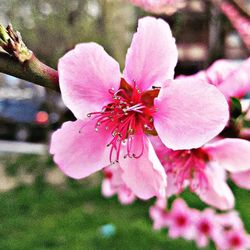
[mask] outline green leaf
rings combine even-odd
[[[232,97],[231,98],[231,108],[230,113],[231,111],[231,116],[232,118],[236,118],[240,116],[242,113],[242,107],[239,99]]]
[[[250,120],[244,119],[243,122],[243,127],[246,128],[250,128]]]
[[[4,26],[0,24],[0,46],[6,46],[8,43],[8,41],[10,38],[7,31]]]

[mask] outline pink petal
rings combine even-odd
[[[168,184],[166,190],[166,195],[167,197],[171,197],[171,196],[179,193],[180,191],[176,183],[176,179],[174,175],[172,173],[168,173],[167,178],[167,182]]]
[[[165,145],[170,148],[175,150],[180,149],[185,149],[198,148],[219,134],[225,126],[229,117],[228,105],[224,97],[217,88],[200,80],[190,78],[170,81],[168,85],[160,90],[159,96],[155,101],[155,105],[158,110],[154,117],[154,124],[160,138]]]
[[[116,194],[116,192],[117,190],[113,188],[112,184],[111,183],[110,179],[104,179],[102,182],[102,188],[101,186],[102,195],[105,197],[111,197]]]
[[[212,158],[214,160],[218,162],[220,166],[225,168],[225,169],[229,171],[236,172],[242,171],[250,169],[250,142],[246,140],[240,139],[232,139],[228,138],[210,144],[210,145],[205,146],[206,151],[207,151]]]
[[[247,171],[246,171],[235,173],[231,173],[231,178],[239,187],[250,190],[250,170]]]
[[[214,163],[209,164],[211,165],[207,165],[206,171],[206,175],[208,179],[208,189],[198,190],[196,192],[199,196],[201,200],[210,205],[222,210],[226,210],[231,209],[234,207],[234,197],[232,192],[226,182],[225,170],[218,165]]]
[[[74,122],[67,122],[63,124],[62,128],[53,133],[51,141],[50,153],[54,155],[54,160],[58,165],[61,170],[67,175],[73,178],[78,179],[83,178],[101,169],[109,164],[109,159],[107,149],[108,136],[111,136],[105,131],[95,132],[95,127],[96,121],[89,120],[87,121],[82,121],[78,120]]]
[[[228,77],[239,67],[239,63],[234,62],[236,61],[230,60],[220,59],[213,63],[205,72],[206,78],[209,83],[214,85],[216,86],[220,86],[225,80]]]
[[[174,69],[176,65],[178,55],[176,45],[169,26],[165,21],[151,17],[146,17],[139,20],[139,23],[137,31],[134,35],[131,46],[127,53],[124,74],[125,79],[131,84],[136,83],[140,90],[144,91],[153,85],[159,82],[163,82],[167,79],[173,79],[174,73]]]
[[[238,97],[238,98],[242,97],[247,94],[250,90],[250,73],[249,75],[250,69],[250,58],[246,60],[232,73],[232,74],[223,81],[223,83],[218,86],[218,87],[223,94],[228,98],[229,97]]]
[[[89,112],[100,111],[103,106],[110,100],[111,96],[108,91],[109,89],[114,88],[115,90],[119,88],[120,80],[120,72],[118,63],[113,58],[108,55],[100,45],[93,43],[85,43],[77,45],[74,49],[70,51],[59,60],[58,68],[59,76],[59,80],[63,101],[71,110],[78,119],[84,119]]]
[[[136,198],[135,196],[129,188],[126,187],[128,186],[122,185],[119,189],[118,193],[118,197],[121,204],[126,205],[130,204],[134,202]]]
[[[164,170],[149,140],[145,136],[145,141],[144,152],[142,156],[138,159],[132,158],[121,159],[120,163],[123,170],[124,171],[122,177],[127,186],[130,188],[135,195],[142,199],[148,199],[154,196],[165,196],[166,180],[166,175]]]
[[[224,80],[233,73],[235,69],[239,66],[239,63],[234,62],[236,61],[230,60],[221,59],[216,61],[210,66],[205,70],[202,70],[195,74],[189,76],[183,75],[179,75],[176,79],[190,78],[194,78],[202,80],[216,86],[218,86],[223,83]]]

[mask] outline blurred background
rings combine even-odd
[[[179,249],[197,249],[192,242],[167,239],[166,232],[153,232],[148,214],[148,208],[152,202],[140,202],[124,207],[114,198],[107,200],[102,197],[100,192],[101,174],[96,174],[82,181],[74,181],[63,176],[57,169],[48,153],[48,146],[51,133],[67,120],[74,120],[73,116],[65,106],[57,93],[7,75],[0,74],[0,235],[0,249]],[[37,56],[40,60],[55,68],[59,58],[78,43],[93,41],[98,43],[123,66],[127,49],[130,44],[132,35],[136,29],[138,18],[149,14],[123,0],[0,0],[0,23],[7,25],[10,21],[15,28],[20,31],[26,44]],[[239,62],[249,56],[249,50],[227,17],[209,1],[189,0],[185,8],[171,16],[161,15],[170,25],[177,43],[179,54],[179,59],[175,75],[184,74],[190,75],[206,67],[219,58],[226,58]],[[250,231],[250,200],[248,191],[240,190],[231,184],[237,199],[236,206],[240,211],[248,232]],[[203,204],[192,194],[184,194],[192,207],[203,208]],[[250,12],[250,0],[237,1],[243,9],[242,16]],[[212,245],[208,249],[215,249]]]

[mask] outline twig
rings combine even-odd
[[[35,84],[41,85],[41,86],[52,89],[59,92],[59,88],[58,75],[57,71],[44,64],[36,58],[34,54],[32,52],[32,55],[30,59],[25,61],[24,63],[21,63],[13,57],[6,53],[2,52],[0,52],[0,72],[10,75],[14,76],[21,79],[26,80]]]
[[[59,86],[58,75],[57,71],[46,65],[37,59],[33,52],[28,49],[22,40],[22,38],[19,32],[14,30],[10,24],[5,29],[0,23],[0,72],[14,76],[31,82],[42,86],[48,88],[52,89],[59,92]]]

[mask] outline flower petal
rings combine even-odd
[[[110,100],[111,96],[108,91],[109,89],[114,88],[116,91],[119,87],[120,81],[120,71],[118,63],[113,58],[108,55],[100,45],[93,43],[84,43],[78,45],[62,57],[59,61],[58,67],[59,77],[59,82],[63,100],[66,105],[74,114],[79,119],[84,119],[89,112],[100,111],[103,106]]]
[[[229,60],[221,59],[216,61],[210,66],[205,70],[202,70],[195,74],[188,76],[184,75],[180,75],[175,79],[181,79],[186,78],[184,79],[190,78],[194,78],[202,80],[208,83],[213,85],[218,86],[223,83],[223,82],[229,75],[233,73],[235,69],[239,66],[239,63],[234,60]]]
[[[218,165],[219,164],[213,163],[208,164],[206,170],[206,175],[208,179],[208,188],[206,189],[200,190],[196,190],[196,192],[199,196],[202,201],[206,203],[219,209],[224,210],[232,209],[234,206],[234,197],[232,192],[226,182],[225,170]]]
[[[166,175],[164,170],[149,140],[145,136],[145,142],[144,151],[143,155],[139,158],[131,158],[121,159],[120,163],[123,170],[124,171],[122,177],[127,186],[130,188],[135,195],[142,199],[148,199],[154,196],[165,196],[166,180]]]
[[[172,197],[170,196],[175,195],[179,193],[180,191],[176,183],[176,179],[174,175],[172,173],[168,173],[167,176],[167,182],[166,195],[168,197]]]
[[[198,148],[219,134],[225,126],[229,117],[228,105],[225,98],[215,86],[208,84],[196,79],[189,78],[172,81],[165,87],[160,90],[159,96],[155,101],[155,106],[159,111],[155,113],[154,120],[154,124],[160,138],[165,145],[170,148],[175,150],[180,149],[185,149]]]
[[[205,148],[206,150],[212,158],[214,160],[218,162],[220,166],[224,167],[225,169],[229,171],[236,172],[242,171],[250,169],[250,142],[246,140],[233,138],[233,139],[228,138],[206,145]]]
[[[231,173],[231,178],[235,183],[237,185],[242,188],[250,190],[250,170],[246,171],[244,171],[236,173]]]
[[[111,183],[110,179],[104,179],[102,182],[101,191],[103,196],[106,197],[111,197],[116,194],[117,190],[114,189]]]
[[[234,60],[230,60],[220,59],[215,62],[205,71],[204,72],[206,76],[207,81],[211,84],[215,85],[216,86],[220,86],[225,80],[228,77],[239,67],[239,63]]]
[[[232,97],[236,97],[240,98],[247,94],[250,90],[250,73],[249,75],[250,69],[250,58],[246,60],[239,66],[239,67],[224,80],[223,83],[218,86],[218,87],[222,93],[226,96],[226,98]]]
[[[131,46],[127,53],[124,74],[126,81],[131,84],[136,83],[140,90],[144,91],[158,82],[163,82],[168,79],[173,79],[175,66],[176,66],[178,54],[174,39],[169,26],[165,21],[151,17],[146,17],[139,20],[138,30],[134,35]]]
[[[132,192],[126,185],[123,185],[119,188],[118,193],[118,198],[121,204],[126,205],[130,204],[134,202],[136,198],[134,194]]]
[[[109,164],[109,160],[106,143],[110,135],[105,131],[95,132],[95,125],[96,121],[91,120],[85,121],[78,120],[74,122],[67,122],[63,124],[62,128],[53,133],[51,141],[50,153],[54,155],[54,160],[58,165],[61,170],[67,175],[73,178],[78,179],[83,178],[101,169]]]

